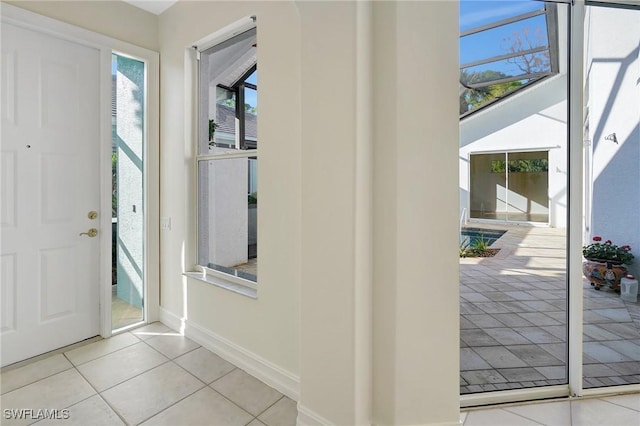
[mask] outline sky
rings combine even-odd
[[[537,33],[540,37],[543,44],[547,44],[546,33],[546,23],[544,15],[535,17],[494,29],[460,38],[460,63],[463,64],[490,57],[506,54],[513,41],[512,37],[514,33],[521,33],[526,29],[530,31],[532,41],[537,42]],[[464,31],[515,16],[537,10],[544,9],[544,2],[529,0],[460,0],[460,32]],[[475,71],[482,71],[486,69],[492,69],[502,71],[509,75],[518,71],[505,61],[489,64],[473,69]]]

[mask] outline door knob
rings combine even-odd
[[[98,230],[95,228],[90,228],[87,232],[83,232],[79,234],[80,236],[85,235],[86,235],[92,238],[98,235]]]

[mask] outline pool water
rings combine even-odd
[[[465,244],[468,242],[471,247],[478,241],[485,241],[490,246],[507,231],[501,230],[488,229],[476,228],[465,228],[461,230],[460,240],[460,244]]]

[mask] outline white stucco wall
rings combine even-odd
[[[567,129],[566,74],[561,74],[552,77],[460,121],[460,214],[465,209],[468,218],[470,194],[469,158],[471,154],[511,151],[549,151],[548,191],[549,217],[550,227],[566,227],[567,201],[566,187],[567,183]]]
[[[591,157],[590,172],[592,182],[591,213],[587,218],[587,238],[598,235],[619,245],[630,244],[636,259],[630,270],[636,275],[640,274],[640,175],[640,10],[635,11],[622,9],[591,7],[587,9],[587,25],[590,29],[587,52],[589,124],[590,149],[586,153]],[[617,143],[604,139],[612,133],[616,134]]]

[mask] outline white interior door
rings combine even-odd
[[[100,127],[100,52],[96,49],[3,22],[2,29],[2,57],[1,224],[1,321],[2,365],[10,364],[99,334],[99,264],[100,216],[99,165]],[[98,236],[79,235],[91,228],[97,228]],[[97,218],[89,219],[90,210],[99,213]]]

